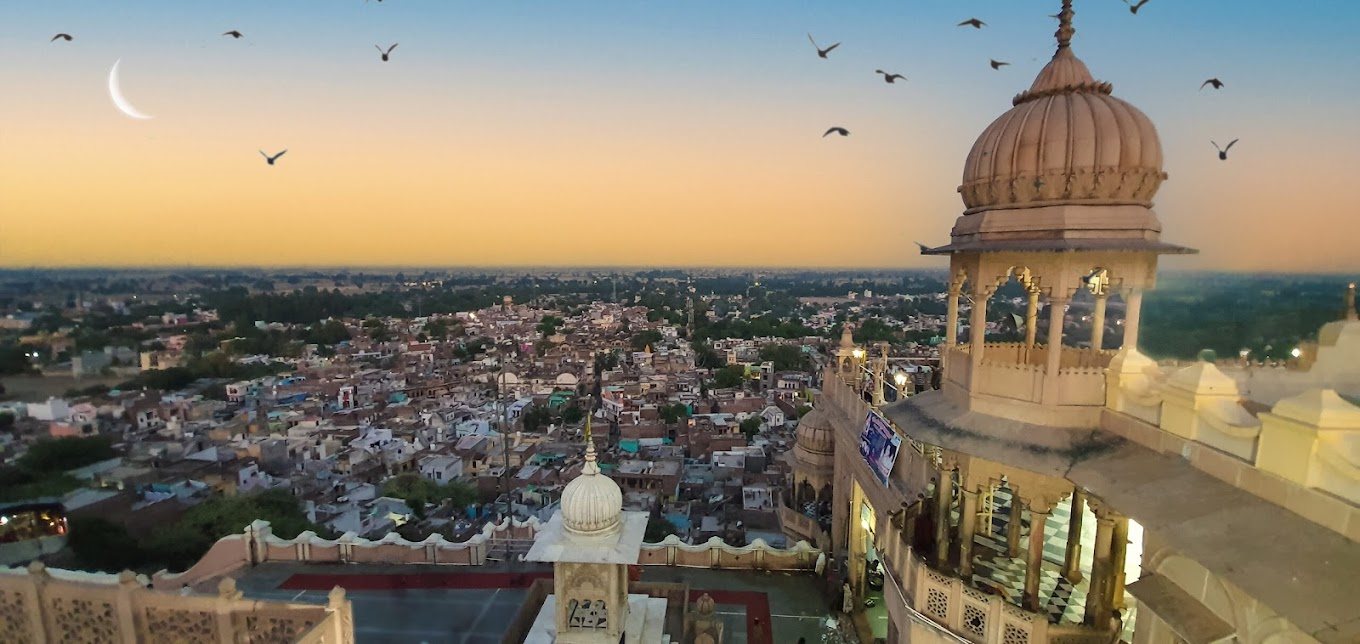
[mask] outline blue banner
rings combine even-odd
[[[895,432],[886,420],[871,410],[866,418],[865,425],[860,438],[860,453],[880,481],[886,485],[892,471],[902,440]]]

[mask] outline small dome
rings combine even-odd
[[[561,513],[564,526],[571,532],[583,535],[599,535],[611,532],[619,527],[622,508],[622,493],[617,483],[607,476],[600,473],[593,444],[587,444],[586,462],[580,474],[564,488],[561,499]]]
[[[1151,206],[1151,200],[1166,176],[1162,169],[1162,149],[1153,121],[1132,105],[1111,95],[1112,85],[1095,80],[1086,66],[1070,49],[1072,10],[1065,5],[1058,33],[1058,51],[1036,78],[1030,89],[1013,98],[1013,108],[994,121],[977,139],[967,157],[959,191],[969,214],[992,209],[1081,204]]]
[[[834,454],[834,434],[831,425],[824,416],[820,409],[815,408],[799,419],[796,433],[795,446],[813,454]]]

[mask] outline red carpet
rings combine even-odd
[[[351,591],[365,590],[376,591],[412,589],[526,589],[536,578],[552,579],[553,573],[547,571],[519,573],[420,573],[398,574],[322,574],[304,573],[291,575],[278,588],[284,590],[329,590],[337,585]],[[691,589],[689,600],[692,607],[705,592],[719,605],[739,605],[745,607],[747,643],[752,644],[774,644],[770,628],[771,617],[768,599],[765,593],[750,591],[704,590]]]

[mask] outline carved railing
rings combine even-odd
[[[243,599],[230,578],[223,579],[216,594],[183,594],[146,589],[145,580],[128,571],[117,575],[48,569],[38,562],[25,569],[0,569],[0,641],[61,644],[72,642],[180,642],[188,644],[227,644],[246,641],[273,644],[304,642],[343,644],[353,643],[352,607],[341,589],[334,589],[326,605]]]
[[[691,545],[683,543],[677,535],[670,535],[658,543],[643,543],[638,564],[704,568],[772,570],[812,570],[822,552],[805,541],[800,541],[790,548],[783,549],[771,547],[761,539],[757,539],[747,546],[730,546],[716,536],[701,544]]]
[[[1348,447],[1349,438],[1360,434],[1360,410],[1331,390],[1315,387],[1275,403],[1270,410],[1251,414],[1241,405],[1244,396],[1237,381],[1213,363],[1199,362],[1168,371],[1137,351],[1122,351],[1106,374],[1108,419],[1103,426],[1117,434],[1158,451],[1176,453],[1212,476],[1290,509],[1319,525],[1344,533],[1348,522],[1360,521],[1360,461]]]
[[[535,517],[523,522],[508,518],[499,523],[488,523],[481,531],[465,541],[452,542],[437,534],[417,542],[409,541],[394,532],[378,540],[364,539],[351,532],[333,540],[325,539],[308,530],[291,539],[275,537],[268,521],[254,521],[242,534],[223,537],[191,568],[181,573],[159,572],[152,576],[155,588],[176,589],[186,585],[195,586],[206,580],[214,579],[240,568],[270,561],[317,563],[410,563],[460,565],[482,565],[498,543],[531,540],[543,526]]]
[[[804,539],[814,543],[819,547],[825,549],[830,547],[830,539],[817,520],[793,509],[781,506],[776,510],[781,526],[786,533],[791,532]]]

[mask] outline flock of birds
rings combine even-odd
[[[840,41],[824,48],[817,44],[810,32],[808,37],[820,58],[827,59],[830,52],[840,46]],[[971,27],[975,29],[981,29],[988,24],[978,18],[974,17],[958,23],[956,27]],[[898,80],[908,80],[902,74],[890,73],[878,68],[875,73],[883,76],[884,81],[891,84]],[[1218,159],[1226,161],[1228,157],[1228,151],[1239,139],[1234,139],[1225,146],[1220,147],[1217,143],[1211,140],[1218,153]],[[1141,8],[1151,0],[1139,0],[1135,3],[1128,0],[1122,0],[1129,8],[1131,14],[1136,15]],[[849,136],[850,132],[847,128],[840,126],[835,126],[826,130],[822,138],[835,134],[842,136]],[[1217,90],[1224,88],[1224,83],[1216,77],[1204,81],[1200,87],[1200,91],[1209,86]],[[994,59],[989,59],[990,68],[997,70],[1011,63]],[[1057,14],[1049,14],[1048,18],[1057,19],[1061,17]]]
[[[817,44],[811,33],[807,34],[819,58],[827,60],[830,53],[841,45],[840,41],[824,48]],[[893,84],[898,80],[908,80],[904,75],[876,69],[875,73],[881,75],[886,83]],[[970,27],[980,30],[988,24],[974,16],[957,24],[958,27]],[[1226,161],[1228,157],[1228,152],[1239,139],[1234,139],[1225,146],[1220,147],[1215,141],[1210,140],[1218,152],[1219,159]],[[381,57],[381,62],[389,62],[391,52],[399,45],[395,43],[384,50],[380,45],[374,45]],[[833,126],[825,131],[821,138],[834,134],[844,137],[850,134],[848,129],[841,126]],[[1150,0],[1140,0],[1133,2],[1122,0],[1128,6],[1131,13],[1135,15]],[[1207,80],[1200,86],[1200,91],[1209,86],[1217,90],[1224,88],[1224,83],[1215,77]],[[288,151],[286,149],[271,156],[260,150],[268,165],[273,166],[280,157]],[[994,71],[1011,64],[1007,62],[989,58],[989,64]],[[51,42],[62,40],[69,42],[73,40],[72,35],[65,33],[59,33],[52,37]],[[244,35],[238,30],[231,30],[221,34],[239,40]],[[1050,14],[1049,18],[1058,19],[1059,14]]]

